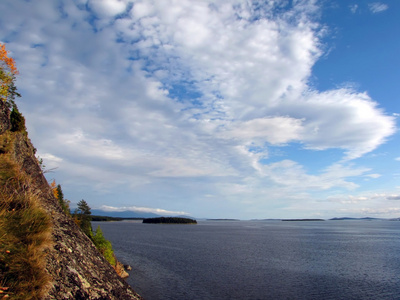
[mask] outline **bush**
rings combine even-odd
[[[106,259],[112,266],[116,266],[116,262],[113,250],[112,251],[112,246],[110,241],[106,240],[100,227],[99,225],[93,235],[93,239],[92,239],[96,247],[103,255]]]

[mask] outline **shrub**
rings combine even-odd
[[[112,266],[116,266],[116,262],[111,243],[110,241],[106,240],[100,227],[99,225],[93,235],[93,239],[92,239],[96,247],[103,255],[106,259]]]

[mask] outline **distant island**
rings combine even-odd
[[[143,223],[152,224],[197,224],[197,221],[193,219],[188,218],[174,217],[158,217],[154,218],[147,218],[143,219]]]
[[[359,218],[347,217],[337,217],[329,219],[334,221],[351,220],[364,220],[368,221],[379,220],[384,220],[384,219],[368,217]]]
[[[216,218],[218,219],[207,219],[207,221],[241,221],[238,219],[223,219],[219,218],[221,219]]]
[[[282,221],[326,221],[323,219],[282,219]]]
[[[133,217],[117,217],[107,216],[91,215],[91,221],[109,222],[114,221],[134,220],[142,220],[145,218]]]

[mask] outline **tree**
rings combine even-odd
[[[82,199],[82,200],[78,202],[78,206],[74,214],[78,221],[80,227],[87,236],[91,238],[93,237],[92,229],[91,224],[91,209],[85,200]]]
[[[19,73],[16,67],[14,59],[8,56],[9,52],[5,49],[5,44],[0,44],[0,99],[8,104],[9,107],[15,107],[15,103],[14,100],[16,96],[19,97],[21,96],[17,91],[15,84],[15,78]]]
[[[91,222],[91,209],[86,201],[82,199],[82,200],[78,202],[78,207],[75,211],[73,217],[75,222],[79,225],[82,230],[93,242],[96,247],[100,252],[112,266],[116,269],[118,265],[113,251],[111,241],[106,240],[100,227],[97,228],[95,232],[92,231]],[[60,195],[60,191],[56,191],[57,195]],[[53,181],[54,185],[55,187],[55,181]]]
[[[60,184],[56,185],[56,181],[54,180],[53,180],[50,185],[54,196],[58,199],[59,203],[65,214],[70,215],[70,201],[66,199],[64,199],[64,195]]]
[[[57,199],[58,197],[58,191],[56,187],[56,182],[54,178],[53,180],[50,184],[53,194]]]
[[[62,191],[61,186],[59,183],[56,188],[58,196],[57,198],[59,199],[59,201],[65,200],[64,199],[64,195]]]
[[[14,102],[13,107],[10,115],[11,131],[14,132],[20,131],[24,131],[26,130],[25,123],[25,119],[21,113],[19,111],[17,107]]]

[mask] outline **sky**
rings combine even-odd
[[[92,208],[114,211],[128,210],[169,215],[187,215],[199,218],[263,219],[267,218],[400,217],[400,136],[398,130],[400,111],[400,38],[400,0],[323,0],[260,1],[240,0],[144,0],[0,0],[0,42],[5,43],[20,70],[16,85],[22,96],[17,103],[26,120],[29,136],[45,166],[47,178],[61,184],[65,196],[74,205],[84,198]]]

